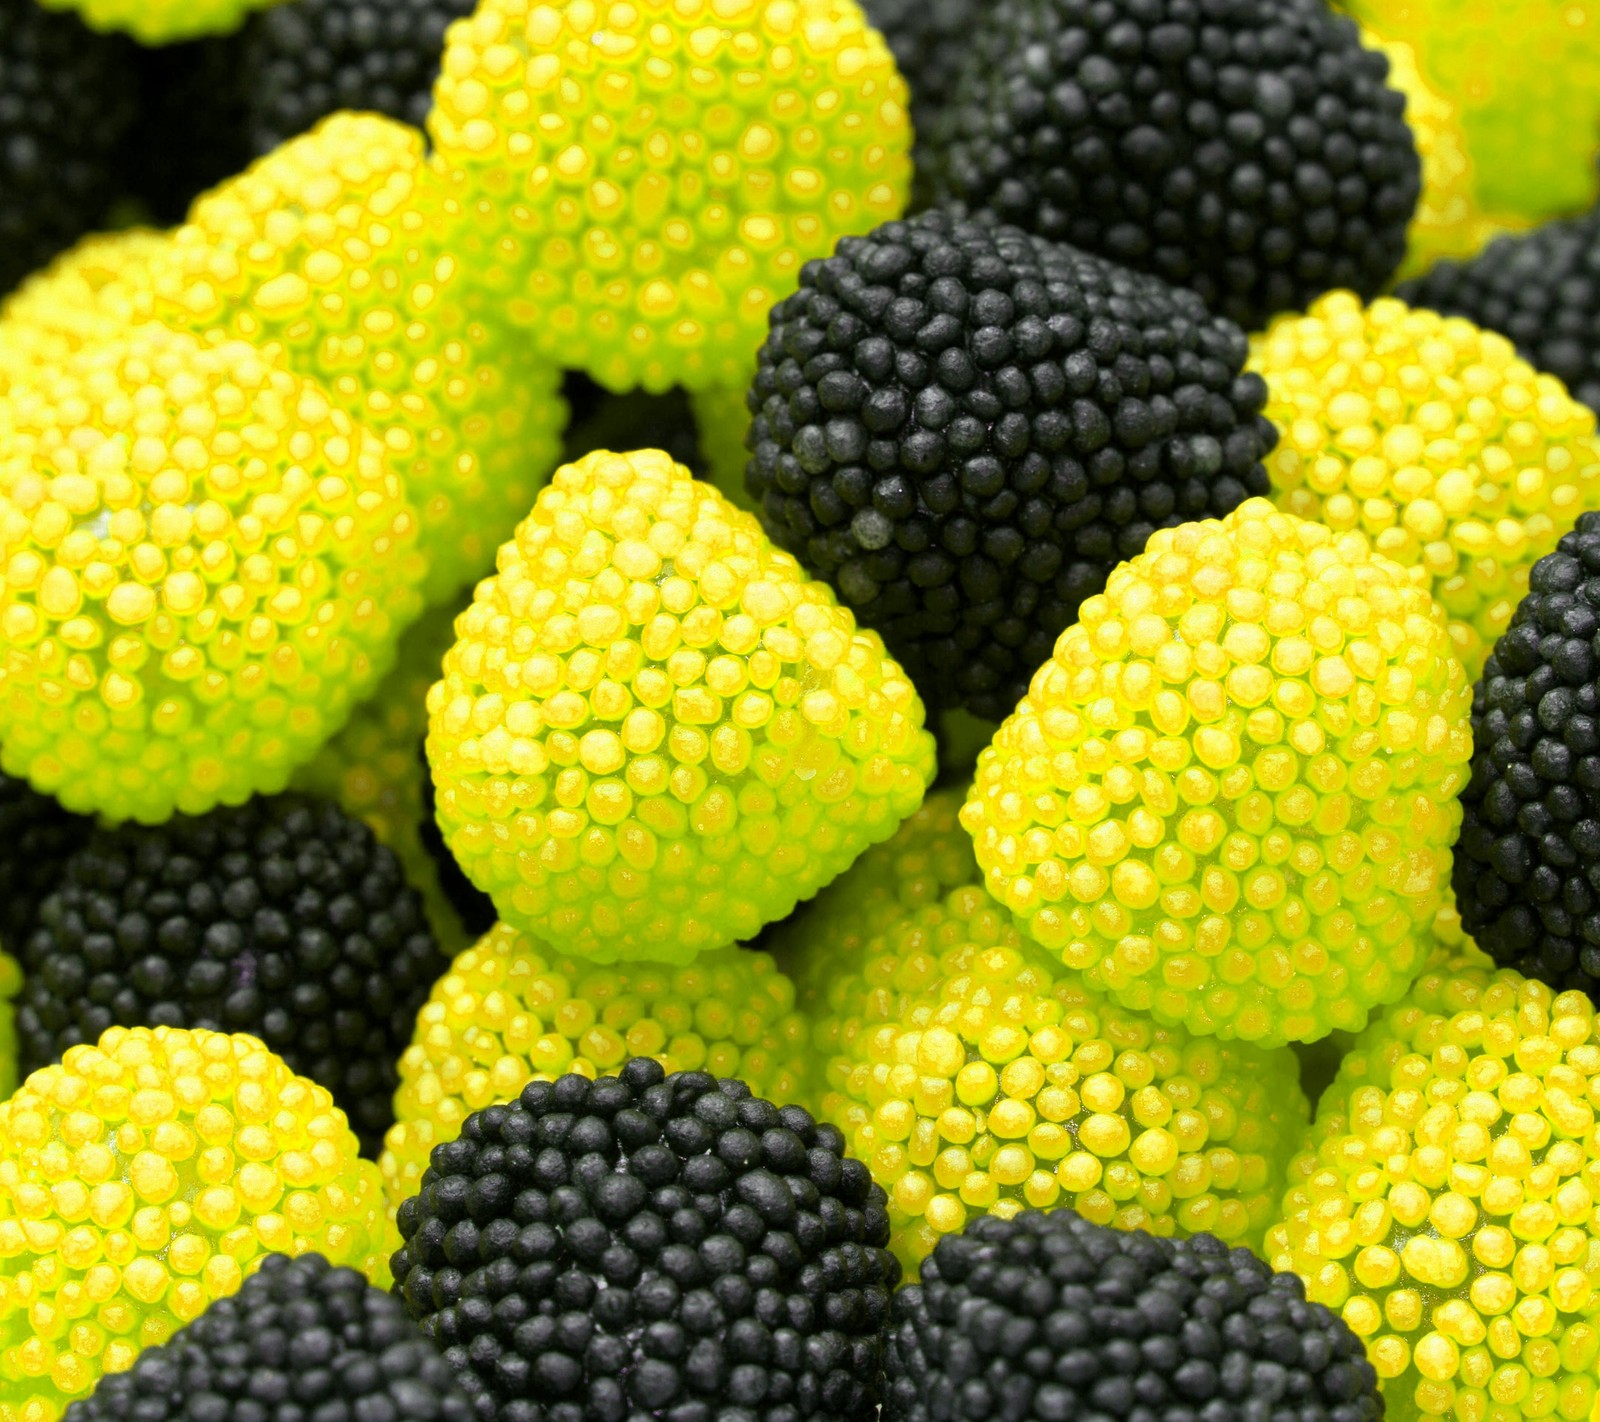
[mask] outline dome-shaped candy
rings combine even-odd
[[[984,754],[963,815],[989,889],[1036,941],[1127,1005],[1200,1031],[1269,1044],[1360,1028],[1372,1006],[1395,1000],[1423,965],[1416,930],[1430,922],[1447,884],[1470,751],[1470,690],[1433,599],[1356,532],[1336,533],[1251,499],[1227,518],[1156,533],[1144,553],[1114,571],[1104,594],[1090,599]]]
[[[1593,1100],[1600,1085],[1600,1040],[1593,1003],[1576,990],[1560,994],[1511,970],[1495,970],[1475,952],[1433,961],[1408,994],[1360,1035],[1322,1101],[1308,1143],[1290,1168],[1290,1188],[1266,1244],[1273,1267],[1301,1275],[1309,1298],[1335,1309],[1363,1340],[1378,1374],[1390,1416],[1516,1422],[1526,1418],[1587,1419],[1597,1396],[1600,1225],[1595,1224],[1597,1153]]]
[[[47,9],[77,11],[91,28],[100,31],[123,31],[145,45],[159,45],[210,35],[226,34],[240,28],[250,13],[282,2],[278,0],[37,0]]]
[[[51,1422],[71,1399],[85,1395],[103,1373],[125,1370],[143,1348],[162,1342],[216,1299],[233,1293],[268,1253],[318,1252],[385,1285],[392,1246],[376,1166],[359,1158],[356,1139],[325,1089],[296,1075],[255,1038],[196,1030],[115,1028],[31,1076],[0,1108],[0,1418],[5,1422]]]
[[[321,390],[240,341],[213,345],[151,323],[90,345],[13,389],[3,408],[7,434],[0,460],[0,562],[9,572],[0,596],[0,763],[73,809],[150,822],[279,789],[387,668],[399,631],[418,608],[417,518],[376,436],[350,420]]]
[[[765,332],[768,308],[794,288],[804,261],[829,254],[840,235],[869,230],[903,210],[910,178],[907,90],[880,35],[867,25],[856,0],[563,0],[482,0],[473,16],[451,27],[428,129],[455,190],[472,210],[480,257],[473,273],[505,287],[514,312],[544,352],[614,388],[739,385]]]
[[[1502,336],[1385,298],[1364,307],[1350,293],[1332,293],[1303,314],[1280,317],[1254,343],[1250,367],[1265,377],[1270,391],[1266,413],[1283,435],[1266,462],[1276,502],[1300,517],[1367,534],[1378,552],[1404,565],[1444,605],[1457,653],[1474,679],[1527,587],[1528,571],[1587,508],[1600,501],[1600,454],[1593,413],[1573,400],[1559,381],[1528,366]]]
[[[444,838],[469,878],[493,897],[501,917],[580,957],[685,962],[697,953],[749,937],[823,886],[915,810],[933,773],[933,744],[916,691],[878,639],[763,535],[757,522],[659,451],[599,452],[559,469],[456,624],[457,640],[429,697],[429,753]]]
[[[1408,42],[1427,81],[1459,109],[1461,126],[1473,161],[1474,186],[1481,205],[1533,220],[1579,211],[1594,202],[1596,133],[1600,118],[1600,24],[1591,6],[1528,0],[1343,0],[1342,7],[1385,39]]]
[[[1293,1053],[1200,1039],[1121,1007],[1021,939],[981,888],[972,884],[905,918],[866,947],[860,972],[830,982],[816,1036],[833,1042],[821,1115],[834,1121],[889,1195],[893,1248],[910,1269],[945,1235],[960,1230],[972,1215],[1067,1205],[1097,1223],[1170,1235],[1208,1231],[1232,1243],[1258,1245],[1280,1188],[1282,1169],[1308,1117]]]
[[[89,235],[23,283],[0,307],[0,395],[18,381],[27,381],[30,370],[63,360],[89,344],[116,339],[137,321],[136,294],[147,281],[150,261],[167,243],[166,235],[142,227],[114,233]]]
[[[591,1078],[614,1072],[630,1057],[652,1057],[668,1071],[701,1071],[740,1078],[759,1094],[784,1103],[795,1102],[807,1052],[804,1024],[794,1010],[794,988],[766,954],[733,947],[704,954],[685,967],[631,963],[607,968],[563,955],[502,923],[454,961],[418,1014],[413,1040],[399,1059],[400,1086],[395,1097],[396,1124],[389,1129],[380,1163],[391,1208],[416,1192],[434,1146],[456,1139],[467,1116],[490,1105],[513,1100],[530,1081],[550,1081],[571,1072]]]
[[[510,334],[469,311],[471,279],[452,243],[458,219],[427,167],[420,132],[378,115],[341,113],[199,198],[154,268],[151,312],[164,321],[204,334],[219,330],[255,343],[282,342],[292,367],[321,381],[342,409],[383,435],[421,518],[421,546],[431,561],[426,594],[434,601],[489,571],[496,545],[508,535],[556,459],[566,415],[556,363],[532,353],[524,333]]]

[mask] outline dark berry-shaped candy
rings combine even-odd
[[[1500,237],[1469,261],[1440,261],[1421,278],[1405,283],[1396,293],[1409,304],[1464,317],[1511,340],[1529,364],[1562,380],[1576,400],[1600,411],[1600,213],[1599,209],[1581,217],[1551,222],[1526,233]]]
[[[329,1088],[367,1150],[375,1152],[391,1117],[397,1058],[410,1039],[416,1012],[445,966],[417,895],[405,882],[398,859],[366,827],[327,800],[284,794],[148,827],[132,825],[98,831],[66,864],[20,952],[25,979],[16,1007],[22,1072],[48,1064],[77,1042],[95,1042],[108,1025],[201,1027],[256,1035],[301,1073]]]
[[[1261,460],[1276,438],[1261,414],[1268,393],[1259,376],[1244,373],[1247,339],[1232,322],[1211,316],[1194,293],[1012,227],[994,228],[934,210],[841,242],[834,257],[807,264],[797,293],[775,307],[752,391],[747,484],[771,536],[829,582],[910,672],[924,699],[996,719],[1008,714],[1085,598],[1101,590],[1114,565],[1139,553],[1155,529],[1227,513],[1268,486]]]
[[[944,1237],[922,1269],[921,1282],[897,1294],[886,1360],[884,1422],[957,1422],[990,1418],[1018,1422],[1268,1422],[1377,1422],[1383,1412],[1375,1373],[1356,1334],[1328,1307],[1308,1302],[1299,1276],[1274,1272],[1250,1251],[1202,1234],[1179,1240],[1113,1230],[1064,1209],[977,1218],[963,1234]]]
[[[406,1315],[399,1299],[375,1287],[356,1269],[332,1266],[325,1256],[271,1254],[234,1295],[218,1299],[164,1342],[145,1349],[127,1371],[104,1376],[91,1394],[67,1408],[67,1422],[355,1422],[472,1422],[472,1408],[447,1364]]]
[[[123,37],[92,33],[75,14],[46,12],[35,0],[0,0],[0,295],[8,291],[103,219],[116,189],[114,179],[121,143],[136,110],[137,86],[130,44]]]
[[[919,157],[936,201],[953,200],[1192,288],[1215,310],[1252,329],[1334,287],[1375,295],[1400,263],[1421,187],[1420,163],[1401,93],[1387,84],[1388,59],[1361,46],[1355,22],[1335,15],[1323,0],[998,0],[970,31],[967,64]]]
[[[373,111],[420,128],[427,116],[450,24],[473,13],[476,0],[297,0],[268,10],[254,20],[246,36],[240,85],[248,106],[248,135],[251,149],[257,157],[315,126],[319,120],[339,110]]]
[[[1463,795],[1463,828],[1454,855],[1454,885],[1462,926],[1495,961],[1559,988],[1578,987],[1594,995],[1600,980],[1600,513],[1585,513],[1551,553],[1533,564],[1526,593],[1490,656],[1475,690],[1472,718],[1474,749],[1471,780]]]
[[[482,1422],[604,1422],[632,1418],[869,1422],[877,1412],[883,1334],[898,1268],[889,1253],[885,1196],[859,1161],[843,1159],[843,1137],[802,1110],[755,1098],[744,1083],[690,1071],[667,1075],[654,1060],[634,1059],[612,1077],[567,1076],[526,1086],[517,1101],[469,1115],[457,1140],[435,1147],[419,1193],[401,1204],[397,1221],[405,1244],[394,1257],[395,1287],[464,1380]]]
[[[945,104],[971,50],[973,30],[988,20],[988,0],[864,0],[864,9],[871,24],[882,33],[911,92],[910,110],[914,132],[920,136],[931,132],[941,107]]]
[[[35,792],[25,780],[0,773],[0,949],[20,952],[40,903],[55,886],[69,857],[87,841],[94,827],[94,820],[65,810],[54,798]]]

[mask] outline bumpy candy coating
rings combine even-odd
[[[434,1147],[457,1138],[469,1113],[514,1099],[530,1081],[550,1081],[569,1073],[593,1078],[615,1071],[630,1057],[652,1057],[668,1071],[701,1071],[739,1079],[765,1098],[788,1103],[796,1099],[807,1053],[805,1026],[794,1010],[794,988],[766,954],[734,947],[703,953],[690,965],[628,964],[605,967],[571,958],[502,923],[455,960],[418,1014],[411,1044],[400,1057],[394,1119],[380,1163],[391,1208],[416,1193]]]
[[[480,238],[475,275],[505,287],[514,313],[548,354],[615,389],[741,384],[774,302],[793,288],[805,260],[826,255],[841,234],[867,230],[902,211],[910,180],[907,92],[885,44],[851,0],[485,0],[471,18],[452,25],[427,129]]]
[[[197,1030],[116,1028],[29,1077],[0,1108],[0,1418],[7,1422],[52,1422],[66,1403],[87,1393],[103,1373],[124,1371],[143,1348],[160,1343],[219,1298],[232,1294],[268,1253],[320,1253],[386,1285],[390,1239],[376,1166],[360,1159],[355,1138],[325,1089],[293,1073],[255,1038]]]
[[[37,0],[47,9],[77,11],[90,27],[99,31],[126,31],[142,44],[158,45],[210,35],[227,34],[239,28],[251,12],[282,2],[278,0]]]
[[[325,392],[239,341],[212,345],[152,323],[86,347],[13,390],[6,406],[7,441],[0,465],[0,560],[9,572],[0,599],[0,729],[4,767],[76,810],[153,822],[283,788],[292,767],[312,753],[388,666],[399,631],[418,608],[417,518],[379,440],[333,405]]]
[[[888,1193],[893,1249],[910,1269],[940,1240],[984,1213],[1010,1218],[1024,1208],[1069,1207],[1095,1223],[1174,1236],[1207,1231],[1229,1241],[1258,1246],[1281,1187],[1281,1172],[1309,1115],[1292,1053],[1202,1039],[1124,1008],[1021,938],[980,887],[972,884],[903,919],[866,947],[861,971],[831,983],[815,1036],[828,1057],[822,1114],[845,1130],[848,1144]]]
[[[1364,307],[1348,292],[1326,296],[1304,314],[1280,317],[1255,343],[1250,367],[1266,377],[1270,393],[1266,413],[1283,434],[1267,463],[1276,501],[1288,511],[1338,530],[1361,530],[1378,552],[1405,566],[1444,606],[1457,653],[1474,678],[1527,586],[1528,570],[1600,495],[1600,455],[1593,413],[1573,400],[1559,381],[1532,369],[1502,336],[1385,298]]]
[[[1475,953],[1433,962],[1406,996],[1360,1035],[1322,1101],[1308,1144],[1292,1166],[1281,1217],[1268,1234],[1267,1253],[1275,1268],[1301,1274],[1310,1299],[1333,1307],[1365,1342],[1392,1417],[1519,1422],[1527,1418],[1587,1419],[1595,1402],[1600,1235],[1594,1205],[1600,1186],[1594,1114],[1600,1047],[1592,1001],[1491,967]]]
[[[1145,553],[1114,571],[1105,593],[1090,600],[985,752],[963,814],[989,889],[1035,940],[1128,1006],[1199,1031],[1264,1043],[1314,1040],[1333,1029],[1359,1029],[1371,1007],[1397,999],[1423,964],[1417,930],[1430,922],[1447,884],[1470,748],[1470,691],[1437,606],[1399,565],[1375,554],[1360,532],[1336,533],[1251,499],[1228,518],[1156,533]]]
[[[162,320],[206,335],[218,331],[258,344],[282,343],[293,368],[320,381],[339,406],[383,436],[421,519],[421,546],[430,563],[426,594],[433,602],[490,570],[494,549],[526,511],[537,485],[555,464],[566,414],[556,365],[528,350],[527,340],[473,314],[471,276],[452,245],[458,216],[426,166],[421,133],[378,115],[340,113],[198,199],[153,269],[151,309]]]
[[[468,877],[493,897],[502,918],[577,956],[603,961],[643,959],[684,962],[700,951],[747,938],[824,885],[915,810],[933,773],[933,745],[915,689],[878,639],[766,539],[755,520],[657,450],[623,455],[599,452],[559,469],[457,622],[457,640],[429,697],[429,747],[440,827]]]

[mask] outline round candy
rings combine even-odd
[[[1436,604],[1399,565],[1375,554],[1359,532],[1336,533],[1252,499],[1227,518],[1155,533],[1144,553],[1114,571],[1104,594],[1090,599],[981,759],[963,816],[989,889],[1031,937],[1125,1005],[1201,1031],[1270,1045],[1359,1028],[1372,1007],[1395,1000],[1423,965],[1418,930],[1430,922],[1447,884],[1470,748],[1470,691]]]
[[[612,387],[735,386],[745,379],[773,303],[794,288],[804,261],[829,254],[840,235],[869,229],[903,210],[910,181],[908,95],[887,48],[853,0],[560,0],[482,0],[472,18],[451,28],[428,127],[442,165],[473,216],[474,278],[494,280],[540,350]]]
[[[91,28],[101,31],[124,31],[145,45],[158,45],[210,35],[227,34],[239,28],[251,12],[276,4],[282,0],[38,0],[47,9],[77,11]]]
[[[766,954],[733,947],[704,954],[685,967],[633,963],[606,968],[572,958],[502,924],[456,958],[418,1014],[412,1042],[399,1059],[400,1085],[395,1098],[396,1123],[387,1134],[380,1164],[391,1208],[416,1193],[434,1147],[457,1138],[469,1113],[515,1098],[526,1084],[574,1073],[591,1078],[614,1072],[630,1057],[652,1057],[668,1071],[702,1071],[739,1078],[758,1094],[783,1103],[795,1101],[808,1054],[804,1024],[794,1010],[794,988]]]
[[[62,1062],[33,1073],[0,1108],[0,1418],[5,1422],[53,1422],[67,1402],[88,1392],[103,1373],[124,1371],[143,1348],[163,1342],[217,1299],[234,1293],[268,1253],[320,1253],[385,1285],[393,1240],[384,1215],[377,1167],[359,1158],[356,1139],[325,1089],[295,1074],[254,1038],[195,1029],[110,1028],[97,1044],[72,1047]]]
[[[1302,314],[1280,317],[1255,343],[1250,366],[1266,378],[1270,392],[1266,413],[1283,435],[1266,461],[1275,500],[1288,511],[1339,530],[1361,530],[1379,553],[1400,563],[1444,605],[1457,653],[1474,679],[1526,588],[1529,569],[1600,495],[1600,454],[1593,413],[1573,400],[1559,381],[1526,365],[1503,337],[1385,298],[1364,307],[1350,293],[1333,293]]]
[[[1281,1171],[1309,1116],[1293,1053],[1199,1039],[1120,1006],[1020,938],[980,888],[973,884],[906,918],[866,946],[860,971],[833,979],[813,1030],[826,1080],[820,1114],[837,1123],[888,1194],[893,1248],[909,1269],[975,1215],[1067,1206],[1095,1223],[1168,1235],[1210,1232],[1230,1242],[1258,1245],[1281,1187]]]
[[[558,471],[456,624],[458,638],[429,697],[429,753],[444,838],[470,879],[492,896],[502,918],[581,958],[675,961],[746,938],[824,885],[915,810],[933,773],[933,744],[914,688],[874,633],[860,629],[827,589],[769,543],[754,520],[658,450],[623,455],[598,452]]]
[[[418,609],[417,517],[377,438],[334,406],[324,391],[238,341],[212,345],[152,323],[92,344],[13,389],[0,420],[9,427],[0,464],[0,562],[9,572],[0,596],[0,741],[2,766],[74,810],[153,822],[283,788],[294,765],[310,755],[387,668],[399,631]]]
[[[1267,1256],[1278,1270],[1293,1270],[1305,1280],[1308,1298],[1337,1310],[1365,1343],[1392,1416],[1510,1422],[1537,1417],[1582,1422],[1597,1399],[1596,1362],[1600,1355],[1600,1225],[1596,1225],[1597,1153],[1593,1100],[1600,1085],[1600,1040],[1592,1002],[1576,990],[1560,994],[1511,970],[1495,970],[1475,954],[1436,958],[1407,995],[1361,1034],[1321,1103],[1309,1142],[1293,1164],[1280,1217],[1268,1233]]]
[[[494,550],[526,512],[539,483],[555,463],[566,415],[556,363],[532,353],[524,333],[509,333],[471,310],[473,277],[452,243],[459,218],[427,167],[420,132],[378,115],[341,113],[199,198],[154,265],[148,309],[164,321],[206,335],[219,331],[257,344],[282,343],[292,368],[321,382],[339,407],[383,436],[421,518],[421,546],[430,563],[425,593],[434,602],[490,570]]]

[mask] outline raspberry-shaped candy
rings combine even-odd
[[[238,341],[213,346],[150,322],[117,339],[92,344],[13,391],[6,405],[7,441],[0,462],[0,561],[9,573],[0,597],[0,731],[4,767],[73,809],[150,822],[279,789],[386,669],[400,630],[418,608],[417,517],[377,438],[333,406],[325,392]]]
[[[1408,42],[1427,81],[1459,109],[1461,126],[1472,158],[1476,194],[1483,207],[1535,220],[1580,211],[1594,203],[1596,130],[1600,117],[1600,19],[1590,6],[1496,0],[1343,0],[1343,8],[1386,39]]]
[[[630,1057],[652,1057],[668,1071],[700,1071],[741,1078],[757,1094],[786,1103],[796,1100],[807,1054],[805,1026],[794,1008],[794,988],[766,954],[739,948],[714,950],[681,967],[647,963],[600,966],[567,956],[502,923],[454,961],[418,1014],[412,1043],[400,1057],[394,1119],[380,1163],[391,1208],[416,1193],[434,1147],[456,1139],[471,1112],[515,1099],[526,1084],[574,1073],[591,1078],[614,1072]]]
[[[426,166],[421,133],[375,114],[338,114],[199,199],[154,270],[153,312],[163,320],[204,334],[219,331],[256,343],[282,342],[293,368],[322,382],[342,409],[383,435],[421,518],[421,546],[431,562],[425,594],[434,602],[490,570],[494,550],[527,510],[538,484],[556,461],[566,415],[556,363],[533,354],[523,333],[510,334],[469,312],[469,274],[450,244],[458,218]]]
[[[376,1166],[359,1158],[356,1139],[325,1089],[293,1073],[255,1038],[197,1030],[116,1027],[94,1044],[70,1048],[61,1063],[36,1071],[0,1108],[0,1421],[52,1422],[66,1403],[87,1393],[102,1374],[123,1371],[145,1347],[161,1343],[217,1299],[234,1293],[268,1253],[317,1253],[359,1269],[380,1286],[388,1282],[389,1235]]]
[[[1145,552],[1113,572],[1105,594],[1090,599],[984,754],[963,815],[989,889],[1034,939],[1128,1006],[1201,1031],[1270,1045],[1361,1027],[1371,1007],[1396,1000],[1423,965],[1417,932],[1429,923],[1447,886],[1470,750],[1470,691],[1433,599],[1356,532],[1337,533],[1251,499],[1229,517],[1156,533]]]
[[[365,701],[355,708],[345,725],[294,775],[293,787],[333,798],[349,814],[363,821],[402,863],[408,883],[421,894],[439,946],[451,955],[471,943],[440,885],[440,870],[427,844],[431,813],[427,805],[428,772],[423,750],[427,727],[426,693],[440,675],[443,656],[453,642],[455,607],[446,604],[428,610],[400,637],[392,670]]]
[[[468,878],[492,896],[502,918],[575,955],[606,962],[646,959],[676,962],[751,936],[828,882],[918,808],[935,764],[917,693],[881,642],[763,535],[756,521],[658,450],[626,454],[597,452],[558,471],[456,624],[458,638],[429,697],[429,747],[440,827]]]
[[[506,287],[514,314],[545,354],[616,389],[740,385],[766,330],[768,309],[795,287],[804,261],[829,254],[840,235],[869,230],[903,210],[910,179],[907,90],[884,43],[853,0],[482,0],[473,16],[451,27],[428,129],[452,185],[471,212],[478,253],[474,275]]]
[[[241,27],[250,13],[278,3],[282,0],[38,0],[48,10],[76,10],[90,27],[100,32],[124,31],[144,45],[159,45],[211,35],[227,34]]]
[[[1386,298],[1364,307],[1350,293],[1333,293],[1303,314],[1282,317],[1256,340],[1250,367],[1265,376],[1270,391],[1266,413],[1283,435],[1266,462],[1276,501],[1294,515],[1366,534],[1377,552],[1404,566],[1445,608],[1455,649],[1473,679],[1527,587],[1528,570],[1600,495],[1600,454],[1593,413],[1573,400],[1559,381],[1522,362],[1504,337]]]
[[[889,1196],[893,1248],[910,1269],[943,1237],[985,1212],[1009,1218],[1025,1207],[1069,1206],[1093,1222],[1169,1236],[1208,1231],[1230,1242],[1258,1245],[1281,1186],[1281,1172],[1309,1117],[1293,1053],[1202,1039],[1125,1009],[1021,939],[981,888],[973,884],[902,920],[866,947],[861,971],[831,983],[817,1035],[834,1039],[821,1114],[837,1123]]]
[[[1586,1419],[1597,1397],[1596,1362],[1600,1355],[1600,1224],[1595,1223],[1600,1177],[1593,1102],[1600,1091],[1600,1038],[1591,1001],[1489,966],[1476,954],[1432,963],[1406,996],[1362,1033],[1321,1102],[1308,1144],[1293,1164],[1279,1222],[1268,1231],[1267,1257],[1306,1280],[1307,1297],[1337,1310],[1366,1344],[1392,1416],[1513,1422],[1529,1418]]]
[[[167,243],[165,234],[135,227],[118,233],[89,235],[27,280],[0,307],[0,395],[37,368],[62,361],[89,344],[118,338],[136,321],[137,292],[147,284],[150,262]]]

